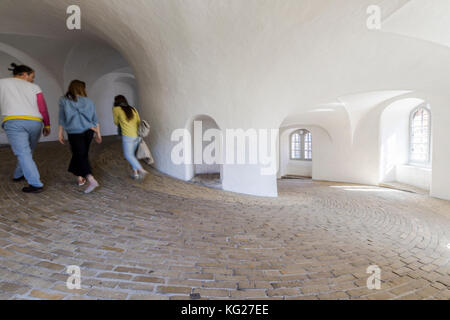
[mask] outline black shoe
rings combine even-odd
[[[43,189],[41,186],[40,188],[36,187],[30,185],[29,187],[25,187],[21,190],[25,193],[40,193],[44,190]]]
[[[14,183],[15,182],[19,182],[25,180],[25,177],[23,176],[19,178],[13,178]]]

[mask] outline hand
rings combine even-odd
[[[94,127],[90,129],[93,131],[98,135],[99,133],[98,127]]]
[[[101,135],[98,135],[98,133],[95,137],[95,139],[96,143],[101,144],[102,143],[102,139]]]
[[[64,136],[61,134],[60,134],[58,139],[61,144],[64,145],[65,145],[65,143]]]
[[[44,137],[46,137],[50,135],[51,133],[51,129],[49,128],[45,128],[44,127],[43,132]]]

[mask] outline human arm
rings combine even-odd
[[[136,111],[137,117],[138,125],[138,127],[141,121],[141,119],[138,111],[135,109]]]
[[[59,117],[58,115],[59,122],[59,126],[62,126],[64,129],[66,126],[66,117],[64,107],[64,102],[62,97],[59,102]]]
[[[96,108],[95,104],[93,104],[93,108],[92,123],[94,126],[90,129],[95,132],[95,140],[98,144],[102,143],[102,138],[100,129],[100,125],[98,121],[98,117],[96,112]]]
[[[65,144],[64,139],[64,129],[66,125],[66,119],[64,109],[64,101],[62,97],[59,102],[59,126],[58,139],[60,143],[64,145]]]
[[[97,127],[99,122],[98,120],[98,116],[96,110],[96,106],[92,101],[93,110],[92,119],[92,123],[94,127]]]
[[[117,127],[119,124],[119,109],[118,107],[114,107],[113,110],[113,115],[114,123]]]
[[[64,135],[64,130],[63,126],[59,125],[58,139],[61,144],[63,145],[65,144]]]
[[[95,141],[99,144],[100,144],[102,143],[102,139],[100,127],[100,124],[97,124],[97,127],[96,127],[92,129],[95,133]]]
[[[42,92],[41,92],[37,94],[37,103],[39,111],[42,115],[44,124],[43,135],[46,136],[50,135],[51,131],[50,126],[50,119],[48,111],[48,109],[44,96]]]
[[[92,122],[94,126],[94,127],[90,129],[93,130],[95,133],[95,140],[99,145],[102,141],[102,138],[100,129],[100,125],[98,119],[98,117],[96,111],[96,107],[94,103],[93,105],[93,111]]]

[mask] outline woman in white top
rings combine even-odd
[[[27,66],[21,65],[17,65],[13,63],[11,70],[14,77],[0,80],[0,104],[1,114],[4,118],[2,126],[6,133],[12,149],[18,160],[18,164],[14,174],[13,181],[19,181],[26,179],[30,186],[22,189],[23,192],[30,193],[40,193],[43,189],[43,184],[40,179],[39,171],[33,159],[33,152],[37,145],[42,132],[44,136],[50,135],[50,121],[46,103],[41,89],[34,82],[35,74],[34,70]]]

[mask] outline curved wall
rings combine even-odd
[[[99,37],[117,50],[130,64],[136,76],[143,116],[151,121],[152,131],[150,142],[158,170],[185,180],[185,171],[171,162],[169,158],[174,143],[169,140],[174,129],[183,128],[187,120],[198,114],[210,114],[223,128],[278,128],[288,115],[306,113],[310,108],[351,95],[367,92],[400,90],[423,92],[439,117],[433,128],[434,154],[432,195],[450,199],[450,188],[443,183],[444,179],[450,180],[450,170],[443,165],[450,162],[448,142],[450,114],[447,106],[450,95],[447,87],[450,82],[450,62],[449,47],[438,39],[433,42],[428,41],[429,33],[418,37],[397,32],[406,22],[404,15],[396,15],[409,1],[357,0],[292,0],[263,2],[256,0],[207,1],[153,0],[112,1],[108,0],[78,0],[83,16],[82,31],[71,33],[54,27],[64,25],[65,10],[72,0],[28,2],[24,0],[4,1],[0,6],[1,32],[31,32],[70,37],[74,34]],[[338,133],[343,139],[336,138],[336,151],[341,152],[341,161],[332,167],[329,177],[341,181],[377,184],[379,179],[377,124],[367,128],[351,121],[357,107],[346,110],[345,121],[340,112],[325,121],[343,124]],[[276,195],[276,175],[260,176],[261,166],[227,166],[223,168],[224,189],[232,191],[272,196]],[[377,32],[366,28],[367,15],[366,10],[369,5],[381,5],[387,28]],[[425,5],[446,14],[450,13],[450,8],[441,0]],[[13,19],[18,16],[17,6],[26,11],[20,14],[29,17],[26,26],[18,25]],[[441,21],[443,31],[450,27],[450,21]],[[352,130],[358,126],[363,129],[352,136]],[[40,18],[33,18],[30,12]]]

